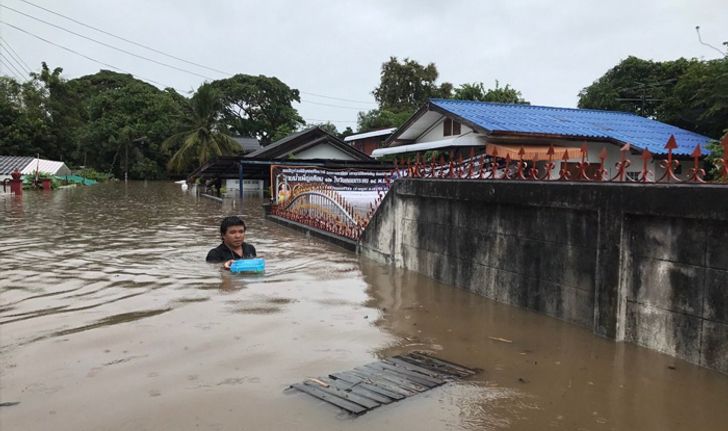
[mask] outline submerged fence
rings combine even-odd
[[[622,147],[620,160],[615,163],[615,174],[609,175],[607,167],[607,149],[600,151],[598,164],[589,162],[586,144],[580,148],[580,162],[573,164],[565,163],[573,158],[567,150],[557,152],[558,148],[551,145],[541,161],[536,153],[529,159],[526,147],[519,148],[517,160],[512,160],[510,153],[501,158],[495,147],[477,155],[473,148],[467,157],[460,155],[445,160],[444,155],[432,156],[427,160],[418,154],[412,159],[394,160],[394,167],[389,170],[328,170],[320,167],[274,166],[271,171],[274,201],[271,214],[343,237],[358,240],[394,181],[403,178],[452,179],[492,181],[502,180],[580,182],[603,182],[651,184],[672,184],[683,183],[696,185],[705,184],[706,171],[700,166],[703,158],[700,146],[696,146],[692,154],[692,165],[682,179],[676,172],[682,163],[673,156],[673,151],[677,146],[672,136],[665,146],[667,158],[656,162],[663,171],[659,177],[650,168],[654,156],[646,149],[641,153],[642,166],[638,172],[627,172],[631,162],[626,156],[630,151],[629,143]],[[716,183],[728,184],[728,139],[723,139],[723,156],[716,160],[718,171]],[[556,170],[559,161],[561,166]]]

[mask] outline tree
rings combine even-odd
[[[366,112],[359,112],[357,121],[358,133],[362,133],[375,130],[394,127],[398,127],[404,123],[413,113],[409,111],[405,111],[396,113],[388,110],[376,109]]]
[[[219,93],[222,99],[223,105],[221,120],[230,131],[243,136],[257,137],[263,146],[279,139],[295,131],[298,126],[305,123],[296,110],[292,106],[292,102],[300,102],[299,91],[291,88],[275,77],[257,76],[238,74],[230,78],[214,81],[208,84]]]
[[[660,117],[662,121],[715,138],[722,136],[725,129],[728,125],[728,58],[718,60],[704,61],[692,63],[678,79],[671,93],[663,103],[663,110]]]
[[[496,79],[494,88],[486,90],[483,82],[475,83],[466,83],[455,89],[453,99],[503,103],[524,104],[530,104],[522,96],[521,92],[509,86],[507,83],[505,87],[501,87]]]
[[[349,126],[348,126],[338,135],[339,139],[343,139],[349,136],[351,136],[355,134],[354,130]]]
[[[335,125],[333,123],[326,121],[328,122],[310,124],[306,127],[317,127],[321,129],[334,136],[336,136],[339,134],[337,129]]]
[[[728,58],[708,61],[681,58],[673,61],[658,62],[645,60],[630,56],[608,71],[591,85],[583,89],[579,94],[579,108],[615,110],[631,112],[671,124],[715,138],[720,136],[728,121]]]
[[[161,90],[130,75],[103,70],[95,74],[82,77],[68,82],[70,88],[80,100],[81,123],[75,133],[73,160],[77,164],[91,167],[99,171],[113,173],[118,177],[123,175],[127,150],[129,176],[133,179],[159,179],[167,177],[166,166],[171,153],[160,145],[163,141],[178,131],[183,107],[190,102],[172,89]]]
[[[414,112],[431,97],[450,97],[452,90],[452,84],[445,82],[438,87],[435,83],[438,77],[438,72],[434,62],[424,66],[406,57],[401,63],[397,57],[390,57],[389,61],[382,64],[380,76],[380,84],[372,93],[379,105],[379,109],[396,113],[405,112]]]
[[[182,131],[171,136],[163,142],[162,147],[169,150],[177,149],[167,164],[170,171],[181,172],[194,163],[203,164],[214,156],[229,155],[236,153],[238,149],[237,143],[230,137],[220,120],[221,114],[225,108],[223,99],[215,88],[209,84],[202,84],[188,104],[184,106],[183,116],[181,119]]]

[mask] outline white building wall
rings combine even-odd
[[[255,180],[247,179],[243,181],[243,190],[247,192],[248,191],[263,191],[264,185],[264,180]],[[239,179],[226,179],[225,186],[228,192],[233,191],[239,191]]]
[[[320,144],[315,146],[293,154],[294,159],[322,159],[345,160],[356,160],[352,156],[328,144]]]
[[[461,123],[461,134],[447,137],[444,136],[444,117],[430,130],[421,137],[417,139],[415,143],[422,143],[436,141],[456,136],[461,136],[469,133],[473,131],[472,129]]]

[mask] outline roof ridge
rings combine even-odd
[[[584,108],[571,108],[541,105],[521,104],[515,103],[493,102],[470,100],[454,99],[434,98],[430,98],[431,101],[436,103],[440,101],[450,103],[461,103],[485,105],[508,106],[508,107],[541,109],[554,110],[573,111],[584,112],[593,112],[606,114],[629,115],[627,116],[649,119],[633,113],[622,111],[605,110]]]

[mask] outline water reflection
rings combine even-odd
[[[243,207],[228,200],[224,205],[183,193],[172,184],[130,183],[57,191],[50,194],[28,193],[21,199],[0,198],[0,272],[0,429],[240,429],[408,429],[425,426],[432,429],[718,429],[728,421],[728,378],[657,353],[596,338],[586,331],[537,314],[494,303],[414,274],[374,264],[335,247],[263,220],[259,201],[246,198]],[[283,392],[288,384],[310,377],[353,368],[373,359],[420,349],[484,371],[476,377],[430,391],[356,419],[340,416],[334,409],[302,394]],[[265,275],[235,275],[202,261],[208,250],[219,242],[218,224],[221,216],[239,212],[247,219],[249,240],[268,261]]]

